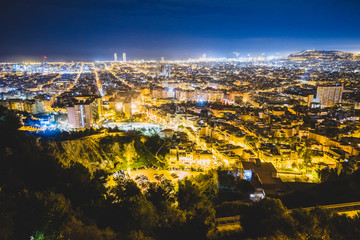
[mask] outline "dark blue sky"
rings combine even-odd
[[[10,0],[0,6],[0,60],[20,60],[39,58],[45,54],[49,60],[111,60],[114,52],[126,52],[129,59],[146,59],[163,57],[173,59],[198,57],[205,53],[209,56],[220,57],[232,57],[234,51],[240,52],[241,57],[250,53],[254,55],[264,53],[268,55],[278,53],[283,54],[307,49],[360,51],[360,1],[356,0],[205,0],[96,0]]]

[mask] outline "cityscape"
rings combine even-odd
[[[4,6],[9,12],[1,10],[5,34],[0,46],[0,239],[71,240],[245,239],[317,239],[331,240],[360,239],[360,61],[359,18],[356,14],[360,7],[355,1],[321,3],[306,1],[301,5],[279,1],[208,1],[196,0],[186,3],[176,0],[152,1],[92,0],[85,4],[78,0],[55,3],[35,1],[33,5],[17,0]],[[306,18],[300,20],[296,14],[308,10]],[[337,13],[338,23],[328,14]],[[19,38],[20,29],[24,37]]]

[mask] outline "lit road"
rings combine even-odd
[[[39,85],[39,90],[43,90],[42,89],[44,85],[52,84],[55,80],[60,78],[62,75],[63,74],[58,74],[58,75],[52,78],[47,82],[43,84]]]
[[[215,222],[217,230],[220,231],[228,231],[241,230],[240,219],[240,215],[236,215],[236,216],[227,217],[215,218]]]
[[[98,74],[99,73],[95,70],[97,69],[94,69],[95,78],[96,80],[96,84],[98,88],[98,90],[101,96],[104,97],[105,95],[103,90],[102,87]]]
[[[327,205],[316,206],[304,208],[300,208],[300,209],[305,210],[311,210],[315,208],[318,208],[331,210],[335,211],[339,214],[345,214],[350,217],[354,216],[359,213],[360,213],[360,202],[346,202],[348,203],[344,203]],[[237,216],[233,216],[218,218],[215,219],[216,224],[218,228],[221,227],[221,228],[230,227],[238,224],[239,226],[240,220],[240,215],[235,215]],[[288,212],[290,213],[295,209],[289,209]]]
[[[322,209],[325,209],[338,210],[339,213],[343,213],[347,212],[346,209],[351,208],[359,208],[360,210],[360,202],[349,202],[345,203],[335,204],[328,205],[324,205],[312,207],[302,208],[302,209],[306,210],[310,210],[316,207],[318,207]],[[355,210],[351,210],[349,211],[353,211]]]
[[[110,70],[109,71],[115,78],[119,80],[125,85],[131,89],[132,87],[126,82],[121,78],[117,77],[115,73],[113,72],[115,71]]]

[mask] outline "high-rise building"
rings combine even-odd
[[[42,72],[46,73],[49,72],[49,66],[47,62],[47,58],[48,57],[44,56],[42,62]]]
[[[82,100],[75,102],[72,106],[68,106],[67,108],[68,122],[72,127],[77,128],[87,128],[92,126],[100,116],[100,111],[99,113],[100,105],[102,103],[98,103],[102,100],[100,98],[96,99],[90,98],[91,99]]]
[[[164,62],[165,61],[164,57],[161,57],[161,62]]]
[[[321,107],[330,107],[342,101],[343,87],[344,86],[319,86],[318,85],[317,90],[316,100],[320,103]]]
[[[126,53],[123,53],[123,61],[125,64],[126,60]]]
[[[117,53],[114,53],[114,61],[117,62],[118,61],[117,58]]]

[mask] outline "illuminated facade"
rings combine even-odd
[[[99,99],[92,100],[88,99],[89,100],[85,100],[74,103],[73,106],[71,106],[67,107],[68,122],[72,127],[77,128],[86,128],[90,127],[96,122],[100,115],[99,107],[100,108],[102,107],[100,106],[99,105]]]
[[[317,93],[316,98],[322,107],[329,107],[333,106],[337,103],[339,103],[342,101],[343,87],[344,86],[318,86],[317,89]]]

